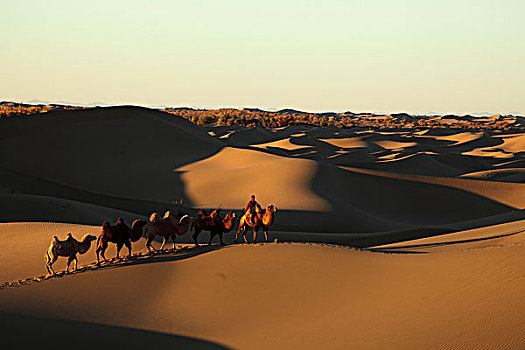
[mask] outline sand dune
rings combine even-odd
[[[523,234],[501,239],[496,247],[472,248],[451,244],[448,251],[423,254],[384,254],[358,251],[347,248],[298,244],[277,244],[230,247],[188,259],[88,272],[3,291],[0,295],[2,312],[98,324],[198,338],[236,348],[265,348],[269,346],[314,348],[327,347],[383,348],[387,347],[464,348],[494,347],[519,348],[524,345],[522,312],[524,306],[520,291],[524,276]],[[492,228],[494,234],[502,228]]]
[[[456,188],[462,190],[466,193],[476,194],[503,204],[516,209],[525,209],[525,184],[489,182],[480,180],[456,178],[435,177],[387,173],[370,170],[351,168],[352,171],[357,171],[362,173],[371,174],[393,178],[407,180],[411,180],[419,182],[445,186],[449,188]]]
[[[72,111],[50,112],[34,118],[14,118],[1,122],[2,139],[0,141],[0,166],[51,181],[88,191],[129,198],[163,201],[170,201],[180,198],[183,192],[178,174],[173,171],[176,167],[208,156],[218,151],[221,147],[220,143],[193,124],[181,118],[170,118],[164,113],[136,107],[122,107]]]
[[[132,213],[101,206],[59,198],[53,197],[18,194],[0,194],[0,208],[2,208],[2,220],[6,222],[33,221],[41,221],[64,222],[86,224],[100,224],[105,220],[112,220],[118,217],[122,217],[129,222],[136,218],[141,217],[141,214]]]
[[[301,149],[303,149],[308,148],[300,145],[297,145],[291,142],[292,138],[287,138],[289,139],[282,139],[277,141],[259,144],[256,144],[252,145],[253,147],[264,148],[262,149],[275,148],[281,148],[290,151]]]
[[[182,118],[143,108],[127,106],[51,112],[36,116],[0,119],[0,320],[5,344],[17,347],[28,328],[35,331],[27,344],[52,344],[46,335],[64,331],[74,341],[77,334],[90,339],[75,347],[97,346],[93,339],[104,338],[110,344],[129,347],[164,346],[204,348],[523,348],[525,303],[522,296],[525,285],[525,144],[523,135],[501,132],[485,133],[452,129],[433,129],[376,131],[359,129],[320,128],[298,125],[272,130],[234,126],[197,127]],[[278,209],[270,234],[270,244],[193,247],[191,232],[177,238],[179,251],[147,254],[144,238],[133,244],[133,258],[96,265],[94,248],[79,257],[80,271],[46,279],[43,255],[54,235],[64,238],[69,231],[78,238],[87,233],[99,235],[103,220],[146,218],[154,211],[179,210],[194,217],[198,208],[232,210],[240,216],[252,192],[263,206],[273,203]],[[57,272],[66,268],[64,257],[54,265]],[[233,242],[236,228],[224,236],[227,243]],[[115,245],[111,245],[105,256],[115,257]],[[173,203],[183,198],[183,206]],[[207,232],[199,240],[207,242]]]
[[[525,183],[525,168],[505,168],[503,169],[495,169],[477,172],[469,173],[461,175],[461,177],[475,178],[479,179],[509,182]]]
[[[317,164],[311,160],[290,159],[256,151],[238,149],[226,147],[222,151],[210,158],[187,165],[176,170],[184,175],[181,175],[186,187],[186,194],[197,207],[217,207],[222,204],[225,208],[243,208],[247,198],[252,193],[256,193],[261,203],[272,203],[281,209],[310,210],[317,210],[321,211],[330,209],[328,203],[310,190],[308,188],[317,171]]]

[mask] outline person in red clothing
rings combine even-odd
[[[246,217],[251,224],[253,225],[253,218],[255,214],[255,208],[257,204],[256,200],[255,199],[255,195],[251,195],[251,199],[250,200],[247,204],[246,206],[245,213],[247,214]]]

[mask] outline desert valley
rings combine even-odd
[[[14,346],[54,344],[59,333],[62,342],[77,342],[76,348],[93,348],[102,344],[135,348],[170,346],[193,348],[524,348],[525,325],[525,138],[523,118],[510,116],[455,118],[425,118],[423,123],[393,115],[378,123],[377,116],[302,117],[294,111],[281,113],[287,125],[263,127],[259,121],[239,124],[235,116],[221,118],[218,114],[204,122],[180,112],[131,106],[77,108],[51,108],[4,115],[0,120],[0,252],[0,313],[3,342]],[[114,226],[120,217],[128,227],[137,219],[148,223],[153,212],[162,217],[169,210],[178,220],[199,218],[199,209],[235,214],[235,226],[223,234],[224,247],[216,237],[208,246],[209,231],[203,230],[195,247],[191,225],[176,237],[175,251],[170,240],[161,252],[162,236],[152,242],[154,253],[146,248],[146,229],[132,244],[132,257],[125,246],[117,260],[115,244],[110,243],[105,255],[109,260],[96,263],[96,240],[85,254],[78,255],[78,269],[64,274],[67,258],[59,258],[53,267],[57,274],[49,277],[44,256],[54,236],[63,241],[68,233],[78,240],[87,234],[99,237],[104,220]],[[253,193],[264,211],[271,205],[276,209],[266,243],[262,228],[254,245],[252,228],[247,229],[247,243],[233,244],[247,202]]]

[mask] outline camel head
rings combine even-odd
[[[256,205],[255,211],[258,213],[261,213],[262,212],[262,208],[258,202]]]
[[[117,219],[117,224],[124,224],[125,223],[123,219],[120,217]]]
[[[268,205],[266,209],[269,212],[273,213],[277,211],[277,208],[272,204],[270,205]]]

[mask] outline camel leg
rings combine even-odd
[[[248,243],[246,235],[247,227],[244,227],[243,230],[243,236],[245,243]]]
[[[49,273],[53,275],[55,274],[54,270],[52,268],[52,264],[57,261],[58,257],[56,256],[51,257],[48,252],[47,255],[47,260],[46,267]]]
[[[220,241],[220,245],[224,246],[225,244],[223,240],[223,234],[221,231],[219,234]]]
[[[240,233],[241,229],[241,226],[239,226],[239,229],[238,229],[235,237],[234,244],[237,244],[238,237]]]
[[[155,249],[151,244],[155,237],[153,234],[152,236],[148,236],[148,240],[147,241],[146,246],[149,252],[151,253],[156,250]]]
[[[253,242],[251,243],[256,243],[256,238],[258,229],[257,231],[256,227],[254,227],[254,231]]]
[[[167,242],[168,238],[169,237],[164,237],[163,242],[160,248],[160,250],[163,250],[164,247]]]
[[[71,255],[73,256],[69,256],[68,259],[66,268],[66,272],[69,273],[69,270],[71,262],[74,260],[75,256],[76,255]]]
[[[173,246],[172,250],[176,250],[176,234],[173,234],[172,236]]]
[[[78,266],[78,259],[75,253],[74,258],[74,270],[77,270]]]
[[[119,242],[118,244],[117,242],[117,253],[116,258],[119,259],[120,259],[119,253],[120,255],[120,250],[121,250],[124,244],[123,242]]]
[[[108,243],[105,241],[101,241],[101,246],[97,247],[97,262],[99,262],[98,252],[100,251],[100,254],[104,260],[104,261],[108,261],[107,260],[105,256],[105,252],[108,246]]]
[[[192,237],[194,241],[195,246],[198,247],[199,245],[199,244],[197,239],[200,233],[200,230],[195,230],[194,235],[193,233]]]
[[[128,241],[124,241],[126,242],[124,243],[128,249],[129,252],[128,257],[129,258],[131,258],[132,254],[132,250],[131,243],[128,239]]]
[[[267,229],[263,228],[263,231],[265,236],[266,242],[269,242],[268,231]]]
[[[214,231],[210,231],[210,233],[208,245],[211,245],[212,243],[212,241],[216,233]]]

